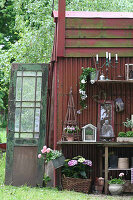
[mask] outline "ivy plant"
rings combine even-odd
[[[79,82],[80,87],[79,91],[80,97],[80,104],[82,108],[82,109],[86,109],[87,107],[86,101],[87,95],[87,90],[86,92],[87,88],[87,84],[89,77],[89,76],[91,72],[95,72],[97,70],[94,68],[88,67],[86,68],[82,67],[82,72],[80,76],[80,84]]]

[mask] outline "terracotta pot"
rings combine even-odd
[[[119,195],[123,193],[123,184],[110,184],[109,186],[109,190],[112,195]]]
[[[98,178],[98,185],[100,186],[104,186],[104,178]]]
[[[74,137],[72,136],[67,136],[67,141],[74,141]]]

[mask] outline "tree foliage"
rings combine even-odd
[[[54,30],[54,24],[53,20],[51,16],[52,12],[52,6],[53,0],[0,0],[0,15],[1,19],[0,26],[0,44],[5,45],[0,51],[0,107],[5,107],[4,102],[7,97],[11,64],[12,62],[25,63],[46,63],[50,61],[51,54],[52,50]],[[66,10],[72,10],[79,11],[77,10],[94,11],[110,11],[133,12],[133,0],[72,0],[66,0]],[[58,8],[58,0],[54,0],[54,9],[57,10]]]

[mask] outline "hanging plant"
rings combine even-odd
[[[80,76],[80,85],[79,83],[80,87],[79,91],[80,97],[80,104],[82,108],[82,110],[87,108],[86,100],[87,96],[87,90],[86,92],[87,88],[87,83],[91,72],[96,72],[96,69],[94,68],[89,67],[87,68],[82,67],[82,74]]]

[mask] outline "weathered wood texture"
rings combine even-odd
[[[124,56],[128,57],[133,55],[133,19],[103,19],[105,18],[99,19],[91,19],[71,18],[66,18],[66,29],[65,50],[65,56],[68,57],[89,57],[94,56],[98,53],[101,57],[105,57],[105,52],[108,51],[112,53],[112,57],[116,52],[120,57]]]
[[[37,174],[37,158],[36,160],[37,154],[37,147],[14,147],[14,151],[13,166],[13,180],[12,185],[16,186],[20,186],[24,184],[28,185],[29,186],[36,186]]]
[[[60,38],[62,45],[65,39],[64,50],[61,44],[60,50],[62,49],[65,57],[89,57],[94,56],[98,53],[100,57],[104,57],[106,51],[111,52],[113,57],[117,52],[120,57],[132,57],[133,53],[133,14],[129,13],[129,14],[125,13],[121,14],[122,13],[116,13],[110,12],[106,13],[100,12],[99,13],[93,12],[72,12],[66,11],[65,21],[63,25],[63,28],[65,23],[65,36]],[[55,19],[57,27],[57,34],[58,32],[58,26],[59,22],[58,17],[58,12],[54,11],[53,15]],[[54,43],[55,47],[56,50],[58,48],[58,44]],[[60,53],[56,53],[57,57],[60,57]],[[56,40],[57,35],[54,39]],[[63,35],[64,28],[62,32]]]
[[[109,69],[109,79],[119,80],[119,82],[106,83],[102,82],[95,83],[94,85],[88,83],[88,89],[87,93],[88,95],[87,102],[88,108],[81,113],[83,114],[77,115],[78,125],[82,127],[87,124],[90,123],[97,126],[98,116],[98,104],[93,98],[94,95],[99,95],[101,90],[102,90],[106,93],[108,101],[115,101],[116,98],[121,97],[125,105],[124,111],[119,113],[114,111],[114,127],[116,137],[118,132],[127,130],[121,122],[126,121],[126,118],[130,118],[130,116],[133,112],[133,82],[128,83],[127,81],[123,82],[119,79],[118,75],[122,75],[123,80],[125,76],[125,63],[133,63],[133,58],[119,58],[118,68],[114,69],[114,68]],[[57,124],[58,122],[57,131],[57,141],[61,140],[62,129],[63,131],[63,125],[67,109],[68,99],[69,95],[70,87],[72,87],[73,95],[74,99],[75,107],[78,111],[80,109],[79,88],[79,78],[82,71],[81,67],[88,67],[92,66],[91,58],[63,58],[58,61],[57,77],[58,81],[58,88],[57,117]],[[100,58],[99,61],[100,65],[105,62],[105,58]],[[112,64],[115,65],[115,61],[116,60],[112,59]],[[104,100],[104,97],[102,95],[101,100]],[[103,71],[105,75],[105,67]]]

